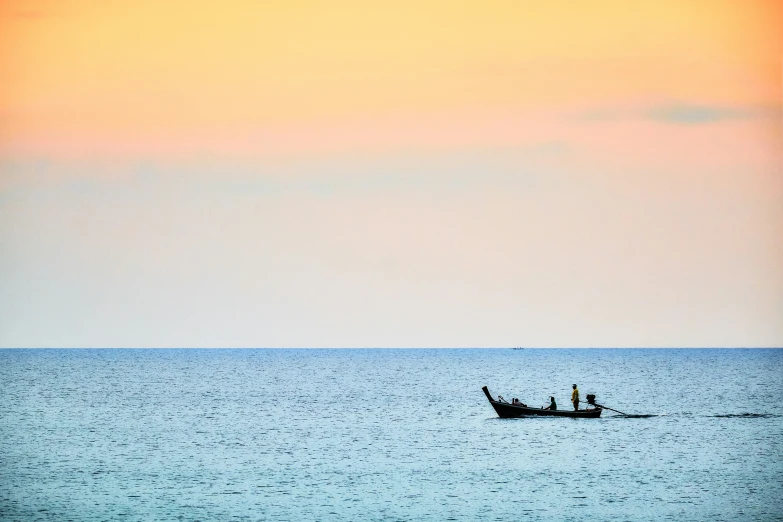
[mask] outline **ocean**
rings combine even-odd
[[[783,520],[783,349],[256,349],[68,349],[0,350],[0,520],[513,520]],[[582,397],[594,392],[599,403],[633,415],[629,418],[606,410],[600,419],[540,418],[499,419],[480,389],[486,384],[493,395],[516,397],[531,406],[544,406],[553,394],[561,408],[568,408],[572,383],[578,383]]]

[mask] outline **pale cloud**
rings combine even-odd
[[[758,114],[757,112],[746,108],[740,108],[710,105],[678,103],[676,104],[664,105],[650,109],[645,113],[648,118],[666,123],[693,125],[714,123],[718,122],[750,119]]]
[[[600,105],[586,109],[581,109],[571,113],[570,117],[577,121],[592,122],[622,122],[649,121],[668,124],[696,125],[751,120],[761,121],[780,116],[780,107],[757,105],[741,105],[709,104],[680,101],[656,101],[654,102],[631,102]]]

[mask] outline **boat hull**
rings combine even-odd
[[[483,387],[482,389],[499,417],[504,418],[516,418],[530,416],[550,416],[580,418],[599,418],[603,409],[597,408],[582,410],[549,410],[541,408],[533,408],[525,406],[519,406],[495,400],[488,392],[487,387]]]

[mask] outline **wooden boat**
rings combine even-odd
[[[580,410],[552,410],[512,404],[501,400],[494,400],[485,385],[482,389],[490,403],[501,418],[514,418],[528,416],[551,416],[581,418],[596,418],[600,417],[602,410],[601,406],[590,409]]]

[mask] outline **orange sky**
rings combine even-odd
[[[783,3],[770,1],[601,2],[289,2],[164,2],[3,0],[0,4],[0,77],[5,79],[0,92],[0,154],[65,157],[102,155],[178,157],[200,150],[249,155],[412,146],[464,147],[468,141],[484,147],[493,142],[527,143],[530,132],[508,130],[527,118],[539,126],[554,118],[622,103],[641,106],[659,101],[708,103],[726,107],[780,107]],[[545,139],[559,139],[557,131]]]
[[[97,0],[0,0],[0,346],[780,346],[783,341],[783,207],[782,32],[783,2],[742,0],[495,1]]]

